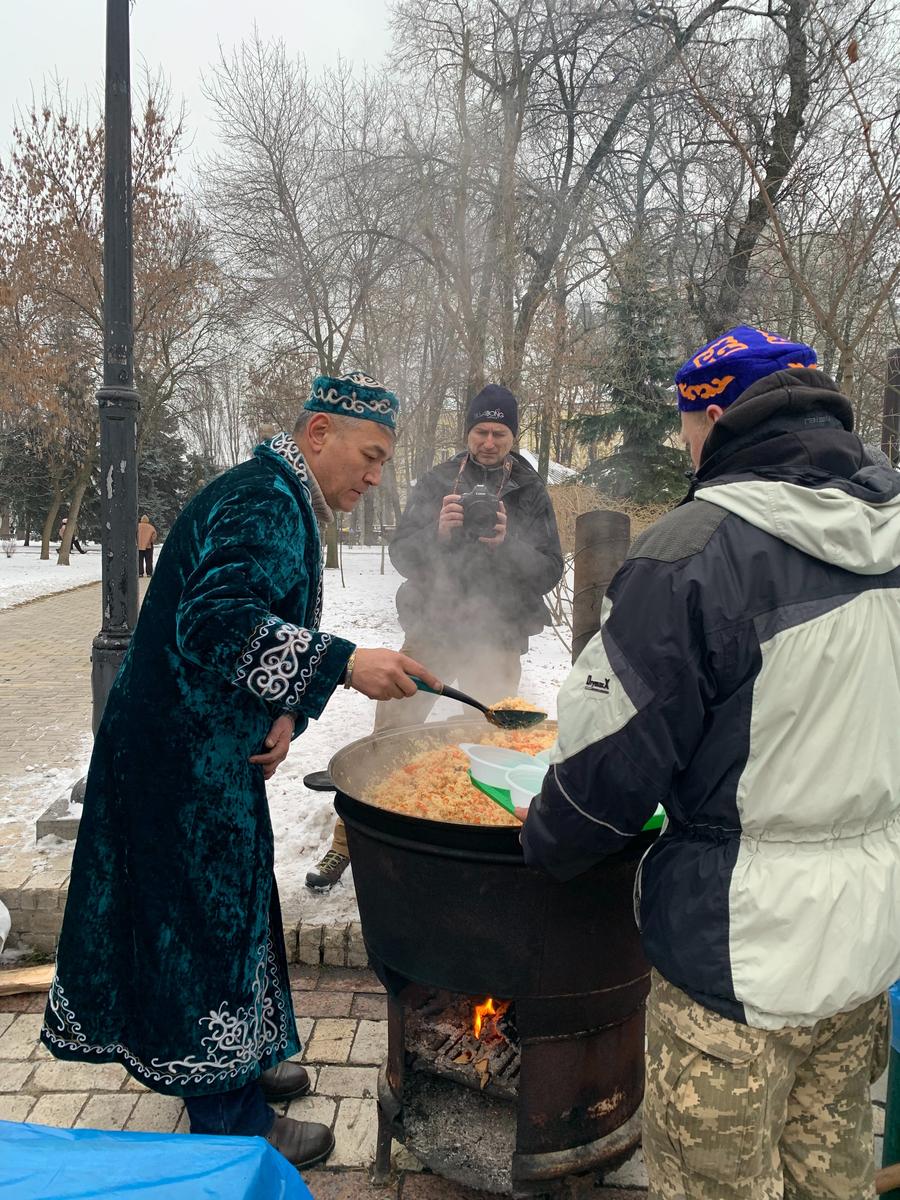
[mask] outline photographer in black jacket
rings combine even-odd
[[[517,399],[504,386],[488,385],[470,402],[466,424],[467,450],[434,468],[416,484],[390,547],[391,561],[406,579],[397,593],[398,616],[406,634],[405,644],[426,647],[429,660],[438,676],[489,703],[515,694],[530,634],[538,633],[550,619],[543,598],[561,579],[563,564],[555,518],[547,490],[538,473],[511,449],[518,431]],[[422,692],[399,720],[403,725],[424,722],[435,698]],[[378,709],[375,728],[381,730],[398,721],[386,704]]]
[[[465,451],[438,465],[416,483],[390,546],[390,559],[405,579],[396,596],[399,621],[405,632],[404,653],[428,664],[444,683],[453,684],[487,704],[516,694],[529,639],[550,621],[544,598],[562,578],[563,562],[554,512],[545,485],[535,470],[512,449],[518,430],[517,400],[507,388],[489,384],[468,404]],[[424,723],[435,701],[435,696],[423,692],[399,705],[378,704],[374,730]],[[333,845],[306,880],[312,890],[327,890],[338,880],[349,862],[343,825],[338,821]]]

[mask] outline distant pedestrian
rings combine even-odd
[[[86,551],[81,545],[76,535],[73,535],[70,547],[85,555]],[[60,544],[62,544],[66,532],[67,522],[67,518],[64,518],[61,522],[58,533]]]
[[[148,515],[143,515],[140,519],[137,529],[137,541],[139,557],[139,577],[143,577],[146,572],[148,578],[153,576],[153,550],[157,536],[157,530],[150,522]]]

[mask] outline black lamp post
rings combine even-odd
[[[137,504],[136,419],[140,401],[134,388],[133,359],[132,186],[129,18],[129,0],[107,0],[105,107],[104,282],[104,341],[103,386],[96,392],[100,421],[102,584],[102,627],[92,643],[93,730],[96,734],[110,688],[127,649],[136,619],[138,595],[136,538]]]

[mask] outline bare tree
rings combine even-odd
[[[755,127],[769,131],[754,142],[720,97],[715,98],[697,71],[686,68],[697,102],[739,160],[751,192],[747,219],[735,235],[734,251],[726,267],[718,310],[707,313],[706,329],[716,331],[735,317],[735,300],[748,299],[754,283],[749,271],[754,248],[761,277],[768,280],[770,312],[772,293],[790,296],[790,328],[824,340],[824,360],[845,393],[856,399],[860,417],[864,411],[859,391],[860,356],[885,314],[894,321],[890,301],[900,277],[900,155],[897,136],[900,113],[896,97],[896,64],[880,47],[889,28],[889,15],[869,3],[851,8],[807,1],[803,15],[804,29],[799,44],[806,47],[808,65],[801,90],[806,116],[799,124],[790,99],[783,113],[776,103],[769,126],[758,114]],[[862,368],[873,386],[881,374],[886,343],[883,333]],[[797,70],[785,60],[786,73]],[[760,155],[760,140],[768,152]]]
[[[382,167],[389,154],[384,118],[384,83],[351,76],[340,67],[313,85],[302,62],[289,57],[282,42],[264,42],[256,31],[252,39],[221,59],[206,81],[206,92],[216,111],[223,148],[204,168],[204,199],[210,213],[215,215],[218,251],[246,305],[249,321],[264,341],[283,350],[312,351],[320,373],[338,374],[349,360],[367,295],[377,286],[391,260],[392,244],[378,233],[391,198]]]

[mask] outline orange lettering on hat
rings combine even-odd
[[[787,339],[779,335],[767,332],[761,329],[754,330],[769,343],[775,345],[789,344]]]
[[[726,335],[709,345],[694,358],[693,365],[698,368],[712,363],[718,359],[748,348],[746,344],[742,343],[731,335]]]
[[[689,402],[696,400],[711,400],[723,393],[729,385],[734,382],[735,376],[726,376],[719,378],[714,378],[708,382],[691,385],[679,384],[678,389],[681,395]]]
[[[810,363],[810,364],[799,362],[790,362],[786,364],[787,368],[796,368],[817,369],[818,365],[817,363]]]

